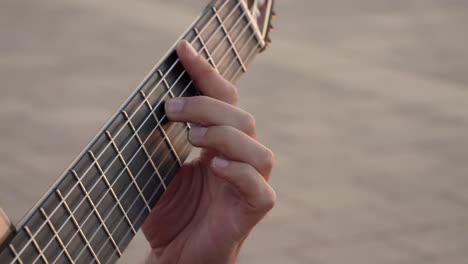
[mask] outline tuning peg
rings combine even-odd
[[[270,25],[269,27],[269,31],[270,33],[274,31],[274,29],[275,29],[273,25]]]

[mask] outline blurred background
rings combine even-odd
[[[243,249],[240,263],[377,263],[381,264],[428,263],[465,263],[468,256],[468,37],[466,29],[468,22],[468,2],[459,0],[313,0],[277,1],[277,20],[271,48],[259,56],[239,85],[242,106],[256,116],[260,140],[273,149],[277,160],[272,183],[278,194],[277,206],[252,234]],[[0,204],[15,223],[34,204],[96,133],[147,73],[202,10],[208,1],[116,0],[0,0]],[[139,234],[120,263],[141,263],[148,252],[147,242]]]

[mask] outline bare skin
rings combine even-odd
[[[273,165],[273,153],[255,139],[256,131],[255,121],[250,114],[237,107],[238,96],[236,87],[224,79],[184,40],[177,49],[181,61],[203,95],[197,97],[173,99],[166,103],[166,113],[171,121],[196,123],[201,126],[191,129],[189,139],[193,146],[203,148],[200,156],[193,161],[184,165],[143,226],[144,233],[152,248],[148,263],[235,263],[243,242],[252,230],[274,206],[276,194],[268,183]]]

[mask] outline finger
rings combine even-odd
[[[268,181],[273,165],[273,152],[255,140],[239,130],[233,127],[227,126],[213,126],[211,127],[193,127],[189,133],[189,139],[193,146],[211,149],[215,150],[231,160],[243,162],[252,165]]]
[[[182,64],[189,74],[190,76],[197,86],[201,93],[207,96],[212,97],[225,102],[236,105],[238,100],[237,88],[231,83],[226,80],[201,56],[198,53],[188,42],[184,40],[178,45],[177,52]]]
[[[216,175],[224,179],[234,186],[244,197],[252,209],[256,212],[266,213],[273,208],[276,199],[276,195],[274,191],[271,187],[255,168],[250,165],[245,163],[232,161],[219,157],[215,157],[211,162],[211,167],[215,174]]]
[[[195,96],[197,97],[175,98],[167,101],[165,107],[169,119],[173,121],[194,123],[204,126],[214,126],[225,125],[234,127],[253,137],[255,136],[255,120],[251,114],[239,108],[207,96]]]

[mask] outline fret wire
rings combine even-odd
[[[225,54],[221,57],[220,61],[224,61],[225,57],[228,55],[232,48],[235,48],[235,45],[239,40],[246,30],[250,28],[251,20],[242,30],[234,41],[234,45],[231,46]],[[228,67],[225,69],[224,74],[226,74],[230,68],[234,63],[237,60],[231,60],[231,61]],[[234,26],[234,27],[238,25],[236,24],[239,23],[245,16],[245,14],[243,14],[236,22]],[[251,35],[248,41],[242,46],[240,51],[238,52],[242,51],[245,46],[250,40],[253,36],[254,35]],[[227,77],[226,75],[225,77]]]
[[[119,199],[115,193],[104,172],[101,166],[92,151],[87,152],[90,154],[91,158],[95,160],[95,165],[99,172],[102,176],[101,179],[104,179],[105,182],[108,187],[108,189],[111,193],[117,204],[122,212],[124,217],[129,221],[131,221],[130,220]],[[119,256],[122,256],[122,253],[119,248],[117,244],[112,237],[113,236],[109,233],[110,238]]]
[[[192,80],[185,88],[183,92],[185,92],[188,87],[189,89],[189,87],[193,82]],[[183,73],[185,73],[184,71],[179,77],[180,80],[180,77],[181,77]],[[215,48],[215,50],[220,46],[218,45],[219,46]],[[202,48],[200,51],[201,51],[204,49]],[[145,163],[144,167],[146,165]],[[163,118],[165,117],[164,115]],[[154,129],[153,130],[154,132]]]
[[[143,170],[143,168],[147,165],[148,161],[145,162],[145,163],[135,177],[138,178]],[[160,142],[153,152],[151,156],[152,156],[156,153],[163,142],[164,141]],[[131,187],[129,186],[124,190],[124,194],[123,194],[124,196],[129,189]],[[182,94],[185,93],[185,92],[189,86],[190,85],[186,86]],[[151,131],[150,135],[158,128],[156,127]],[[137,200],[136,198],[130,206],[131,208],[133,205]],[[143,188],[143,191],[147,185],[148,185],[150,181],[148,181]],[[118,226],[119,226],[123,219],[121,219],[117,225]],[[111,208],[111,212],[115,207],[116,205],[115,205]],[[154,175],[155,174],[154,172],[151,176],[151,180]],[[96,232],[92,235],[92,239],[94,236],[97,232]],[[164,177],[162,181],[163,183],[165,178],[165,177]],[[106,220],[109,215],[104,219]],[[98,203],[99,204],[101,201],[98,202]],[[80,255],[82,252],[79,253],[79,254]],[[117,176],[120,177],[121,175]],[[172,125],[171,129],[173,127]],[[162,185],[158,186],[161,187],[161,186]],[[106,194],[108,192],[107,190]]]
[[[251,54],[250,52],[249,56]],[[127,234],[128,236],[128,231]],[[257,46],[258,46],[258,45],[257,44]],[[184,149],[185,149],[185,148],[184,147]],[[153,196],[154,196],[154,195],[153,194]],[[141,216],[141,213],[140,214]]]
[[[217,19],[221,25],[222,30],[223,30],[232,49],[241,67],[244,72],[247,72],[247,69],[238,52],[229,34],[229,33],[220,17],[216,8],[216,7],[213,6],[212,9]],[[235,23],[237,24],[239,20]],[[244,14],[243,16],[240,17],[244,17]]]
[[[177,59],[167,71],[165,75],[166,76],[168,75],[177,64],[178,61],[179,63],[179,59]],[[109,144],[104,147],[103,152],[97,157],[99,158],[103,153],[110,145],[111,144]],[[81,178],[83,178],[86,173],[89,172],[90,169],[93,164],[88,169],[83,175]],[[117,135],[122,131],[125,123],[117,133]],[[202,47],[199,52],[202,52],[205,48],[206,47]],[[211,21],[215,18],[211,18],[210,21],[207,22],[207,26]],[[227,2],[228,1],[226,1],[220,9],[224,7]],[[151,93],[148,95],[151,95],[155,90],[154,88]],[[142,102],[138,108],[137,111],[143,104]],[[206,29],[206,25],[202,30],[202,32]],[[55,213],[58,207],[57,208],[51,213]],[[128,144],[130,142],[126,142],[128,143],[123,147],[125,148]],[[184,71],[179,78],[179,80],[184,72],[185,74],[185,71]],[[161,83],[159,83],[154,86],[156,87]],[[146,122],[149,116],[148,116],[146,120],[143,122]],[[64,197],[66,198],[70,192]],[[39,229],[43,227],[45,225],[42,225]],[[167,96],[167,92],[164,96],[164,97]],[[133,117],[133,116],[135,113],[130,116]],[[141,129],[142,126],[141,125],[139,129]],[[112,161],[114,162],[116,159],[116,158]],[[77,186],[76,185],[72,187],[73,188]],[[208,41],[212,39],[210,38],[209,38]],[[157,107],[160,105],[158,104],[156,107]],[[21,253],[23,249],[19,252]],[[189,86],[191,83],[188,85]],[[95,187],[94,185],[93,188]]]
[[[176,144],[180,138],[181,135],[184,135],[184,132],[189,128],[185,127],[177,133],[175,140]],[[159,184],[158,186],[151,196],[149,200],[150,201],[154,198],[155,194],[157,194],[159,190],[162,186],[162,184]],[[150,176],[150,180],[148,180],[142,188],[142,190],[145,190],[148,186],[155,173],[154,173]],[[167,173],[163,179],[163,183],[169,173],[176,164],[179,164],[175,161],[171,166]],[[167,152],[163,159],[161,161],[159,165],[161,166],[169,155],[170,153],[171,152]],[[136,220],[138,220],[141,215],[143,211],[141,209]],[[130,207],[134,205],[137,200],[138,199],[134,199],[131,204]],[[186,147],[188,147],[186,146],[191,144],[185,144],[185,145],[183,149],[184,151]],[[156,150],[150,155],[152,156],[157,152]],[[122,221],[122,218],[117,225],[118,227]],[[125,237],[129,234],[126,232]],[[169,128],[171,129],[175,126],[173,126]],[[185,91],[184,89],[183,94]],[[138,174],[137,177],[139,176]]]
[[[179,131],[179,132],[176,136],[175,142],[176,141],[177,142],[180,138],[180,136],[184,134],[185,130],[186,132],[187,130],[186,126],[183,130]],[[149,201],[151,201],[155,196],[158,192],[161,187],[161,185],[160,184],[153,193],[150,198]],[[164,178],[165,179],[168,175],[172,169],[177,163],[178,162],[174,162],[171,166]],[[161,162],[160,164],[163,164],[167,157],[169,156],[170,152],[168,152],[164,157]],[[138,220],[143,212],[145,211],[141,210],[140,211],[136,220]],[[143,187],[143,190],[147,187],[150,182],[149,180]],[[137,199],[135,199],[131,202],[133,203],[129,206],[133,206]],[[126,232],[124,236],[124,239],[130,233]],[[190,143],[184,145],[184,150]],[[154,176],[154,172],[151,176],[152,177]],[[116,224],[119,225],[120,223]],[[99,250],[102,250],[102,246],[101,249]],[[121,219],[120,222],[122,221]]]
[[[246,61],[247,61],[251,58],[250,57],[253,53],[253,51],[256,51],[260,44],[261,43],[257,43],[255,46],[255,48],[250,50],[250,52],[248,53]],[[240,73],[239,69],[237,69],[235,74],[233,78],[234,80],[236,79],[238,74]],[[251,36],[248,41],[245,43],[248,43],[252,38]]]
[[[52,238],[56,238],[60,245],[62,249],[61,251],[64,251],[67,258],[72,264],[73,262],[73,260],[67,249],[62,240],[58,234],[54,226],[50,220],[50,218],[42,207],[41,206],[40,210],[44,218],[45,216],[47,223],[51,229],[54,233],[54,237]],[[46,247],[48,246],[47,244]],[[59,255],[60,257],[60,254]]]
[[[150,198],[149,201],[151,201],[155,196],[161,186],[162,185],[160,185],[153,194]],[[141,216],[141,214],[145,211],[141,209],[138,215],[136,220],[138,220]],[[186,143],[183,149],[183,150],[187,149],[185,148],[190,145],[190,143]],[[170,172],[174,166],[177,163],[173,163],[173,164],[169,170]],[[127,237],[129,233],[127,231],[124,236],[125,239]],[[144,189],[145,189],[149,182],[150,181],[148,181],[143,188]],[[134,200],[132,204],[134,204],[136,200]],[[153,174],[151,177],[152,177],[155,175]],[[182,130],[185,131],[186,129]],[[178,135],[179,137],[180,135],[180,134]],[[250,52],[249,54],[251,54]],[[180,133],[182,134],[184,133]],[[257,46],[258,48],[258,45]]]
[[[64,200],[63,204],[66,210],[71,217],[71,218],[82,238],[85,241],[86,245],[89,249],[95,260],[100,264],[100,262],[92,247],[89,243],[78,222],[74,216],[65,199],[60,190],[56,190],[57,193],[62,200],[63,202]],[[58,258],[54,261],[55,264],[55,262]]]
[[[138,178],[143,170],[143,168],[147,165],[148,161],[146,161],[146,162],[142,167],[138,173],[137,172],[136,178]],[[163,142],[160,142],[151,155],[150,154],[151,157],[156,153]],[[151,175],[151,179],[143,186],[142,190],[144,190],[148,185],[155,174],[155,172]],[[124,191],[124,195],[129,190],[130,186],[128,186]],[[134,205],[137,200],[135,198],[130,206],[131,207]],[[123,220],[122,218],[116,226],[119,226]],[[115,204],[110,210],[113,211],[116,206]],[[160,184],[157,189],[156,192],[157,194],[157,192],[162,185]],[[155,127],[150,134],[154,132],[157,128]],[[189,86],[187,86],[182,93],[183,94]],[[97,232],[95,232],[91,237],[92,239]],[[162,180],[163,183],[166,177],[163,177]],[[171,126],[170,129],[174,127],[175,126]],[[169,152],[165,155],[167,156],[170,152]],[[104,219],[106,220],[109,215]],[[79,255],[83,253],[81,252],[80,252]],[[154,196],[155,195],[151,196],[154,197]]]
[[[159,127],[159,131],[162,133],[164,138],[171,149],[178,162],[180,166],[182,166],[182,162],[168,135],[162,126],[161,124]],[[142,94],[146,103],[150,110],[150,115],[152,115],[157,123],[161,123],[164,120],[165,116],[159,120],[155,112],[153,111],[155,111],[148,100],[144,92],[142,90]],[[168,86],[167,85],[168,90],[172,93],[172,89]],[[132,129],[137,133],[132,124]],[[128,122],[131,124],[131,121]],[[164,81],[166,84],[168,83]]]
[[[96,209],[95,211],[100,223],[98,228],[94,231],[93,235],[91,235],[90,241],[93,240],[98,231],[100,227],[103,227],[108,236],[111,236],[112,234],[106,224],[105,224],[107,219],[111,214],[111,213],[115,208],[118,204],[116,202],[113,207],[109,210],[109,213],[104,219],[98,211],[97,208],[94,204],[90,198],[89,200]],[[128,217],[125,219],[129,225],[134,235],[138,232],[137,231]],[[104,200],[104,198],[109,192],[107,191],[101,198],[98,203],[98,207],[100,202]],[[78,253],[78,255],[77,259],[79,258],[84,251],[84,249],[80,249],[82,250]],[[84,223],[86,223],[93,212],[92,211],[84,221]],[[78,179],[78,173],[77,175],[75,171],[74,176],[75,174]],[[80,184],[83,188],[84,188],[84,184]],[[75,232],[75,234],[73,237],[77,234]],[[120,219],[123,220],[124,218]],[[99,251],[98,254],[99,256]]]
[[[15,258],[12,263],[15,261],[17,261],[21,264],[23,264],[24,263],[21,258],[19,254],[15,248],[11,243],[9,246],[11,251],[12,251],[15,256]]]
[[[48,264],[49,263],[42,250],[39,246],[37,242],[34,238],[29,228],[26,225],[25,230],[28,235],[32,240],[32,242],[37,251],[38,251],[39,255],[46,264]],[[34,262],[38,259],[36,257],[36,260]]]
[[[161,187],[160,185],[150,198],[150,200],[152,199],[157,192],[160,186]],[[176,140],[179,139],[180,135],[183,135],[183,133],[179,133],[177,136]],[[184,150],[188,145],[189,147],[190,143],[186,143],[184,147]],[[144,211],[140,211],[139,215],[137,219],[142,215],[140,214]],[[149,180],[146,185],[142,188],[145,189],[149,182]],[[172,169],[175,164],[175,162],[171,167],[169,171]],[[160,163],[164,163],[163,162],[167,156],[167,153],[166,155],[162,162]],[[132,204],[133,204],[137,201],[135,199]],[[187,87],[186,87],[182,93],[184,93]],[[184,132],[185,130],[185,129],[181,131]],[[154,172],[153,175],[150,177],[154,176]],[[128,235],[128,232],[125,234]]]
[[[239,36],[236,40],[236,43],[240,37],[242,34],[243,33],[239,34]],[[244,44],[241,49],[243,50],[243,48],[247,45],[245,44]],[[183,93],[185,92],[188,87],[188,86],[184,89]],[[246,28],[249,28],[247,27],[246,26],[242,32],[244,32]],[[144,189],[149,182],[148,180],[148,183],[142,188]],[[249,42],[252,37],[246,42],[247,43]],[[231,63],[229,67],[229,69],[232,64],[233,63]],[[134,200],[133,205],[134,203],[137,200]],[[223,60],[224,58],[226,56],[223,56]],[[153,173],[152,177],[154,175]],[[164,182],[164,181],[165,180],[161,181]],[[144,166],[146,166],[145,164]],[[115,209],[115,206],[114,207]]]
[[[164,77],[166,77],[177,64],[180,60],[178,58],[171,67],[166,72]],[[183,71],[179,77],[175,82],[174,84],[177,83],[186,71]],[[117,135],[122,131],[124,126],[127,124],[125,123],[124,123],[120,130],[117,133]],[[204,45],[198,52],[202,52],[206,47]],[[162,99],[154,108],[157,108],[163,101]],[[192,81],[186,86],[185,90],[194,82]],[[103,150],[106,150],[110,145],[110,143],[105,146]],[[123,148],[124,150],[124,148],[129,145],[131,138]],[[168,91],[167,93],[163,95],[163,99],[164,98],[168,95]],[[143,101],[137,109],[138,110],[144,103]],[[148,120],[149,116],[142,122],[144,123]],[[208,38],[207,43],[211,40],[212,36]],[[143,123],[138,129],[139,130],[143,127]],[[149,96],[156,90],[154,90],[147,96]],[[130,118],[134,116],[136,112],[130,116]],[[103,153],[102,151],[102,153],[96,158],[100,158],[100,157]],[[117,158],[117,157],[110,163],[112,164]],[[161,83],[158,83],[154,86],[156,87]],[[212,17],[209,22],[207,24],[214,19]],[[206,28],[206,27],[202,29],[202,33]],[[88,168],[88,169],[84,174],[88,172],[90,168]],[[222,5],[224,6],[227,2],[227,1]],[[237,8],[239,4],[235,7],[236,8]],[[219,46],[214,49],[216,50]],[[174,85],[170,88],[174,87]],[[72,188],[76,186],[76,185],[72,187]],[[91,166],[93,165],[92,163]]]
[[[149,134],[145,141],[141,140],[140,135],[139,137],[138,132],[133,125],[131,120],[126,111],[123,111],[124,116],[129,120],[129,125],[135,135],[135,136],[142,147],[138,149],[137,154],[142,148],[144,152],[155,172],[157,172],[158,176],[162,176],[161,175],[158,168],[154,163],[149,154],[147,149],[144,146],[146,143],[153,133],[153,131]],[[161,177],[159,177],[160,180],[163,185],[165,190],[168,188]],[[168,136],[166,134],[162,132],[163,130],[160,125],[159,125],[158,126],[161,132],[164,136],[164,137]],[[158,122],[158,124],[159,124],[163,121],[158,121],[156,118],[156,122]],[[169,140],[169,145],[170,143],[172,147],[172,145]],[[148,163],[145,163],[145,167],[146,165]],[[151,112],[153,113],[152,110],[151,108]]]
[[[207,54],[207,59],[217,72],[219,72],[218,68],[211,55],[211,54],[208,49],[205,49],[205,53]],[[197,37],[200,41],[203,47],[206,46],[205,42],[202,37],[199,31],[194,26],[194,29],[193,29],[196,35],[196,39]]]
[[[176,135],[175,142],[177,142],[187,129],[187,127],[183,127],[185,128],[182,130]],[[158,192],[162,185],[160,183],[156,189],[151,196],[149,200],[150,202],[154,197],[157,192],[158,194]],[[154,172],[150,177],[151,179],[146,182],[142,189],[145,190],[148,186],[150,182],[154,175]],[[169,170],[167,172],[164,178],[165,179],[168,175],[172,169],[177,163],[178,162],[174,162],[171,166]],[[162,165],[166,159],[170,154],[170,152],[167,152],[163,159],[161,161],[159,165]],[[137,200],[138,199],[134,199],[131,204],[130,207],[134,205]],[[141,209],[136,220],[138,220],[142,213]],[[127,231],[124,236],[124,238],[128,235]],[[100,252],[103,248],[102,246],[101,249],[97,252]],[[116,226],[120,225],[121,221]],[[155,153],[156,152],[151,153],[154,155]],[[184,150],[186,146],[185,144],[184,148]]]
[[[264,40],[262,35],[261,35],[260,31],[255,23],[249,23],[252,25],[253,29],[253,33],[257,39],[260,46],[263,47],[265,46],[265,40]],[[238,0],[239,3],[244,12],[249,19],[248,20],[252,22],[256,20],[255,19],[251,14],[248,6],[247,5],[246,1],[240,0]]]
[[[79,183],[80,188],[85,195],[85,199],[82,200],[75,209],[76,210],[83,202],[87,200],[91,205],[92,209],[89,215],[84,219],[83,224],[87,222],[93,213],[97,216],[103,227],[108,234],[110,234],[104,220],[97,209],[97,207],[92,200],[83,184],[79,179],[78,173],[74,170],[70,170],[72,174]],[[51,226],[55,234],[52,238],[58,238],[60,244],[63,244],[58,234],[62,229],[65,225],[65,223],[60,227],[58,232]],[[134,228],[130,220],[127,218],[129,225],[135,235],[136,231]],[[73,238],[79,233],[75,233],[65,247],[69,245]],[[52,241],[51,239],[45,246],[44,250],[48,248]],[[108,192],[107,192],[101,197],[100,201],[102,201],[104,197]],[[60,257],[60,253],[54,260],[54,262]],[[46,212],[42,212],[44,216],[47,217]],[[69,255],[66,249],[65,250],[66,255],[70,256]],[[69,217],[64,221],[67,221],[71,218]],[[94,237],[94,236],[89,239],[91,241]],[[78,227],[82,228],[82,224]],[[44,210],[41,208],[42,211]]]
[[[141,215],[141,214],[145,211],[141,210],[137,217],[137,221],[139,219]],[[150,197],[149,201],[155,197],[154,195],[158,192],[157,191]],[[189,147],[190,143],[186,143],[184,147],[184,150],[188,145]],[[254,50],[259,47],[260,44],[257,44],[253,50]],[[248,59],[252,54],[252,50],[247,57]],[[129,233],[127,231],[124,237],[128,236]],[[174,163],[171,168],[170,167],[169,172],[174,166]],[[250,37],[249,41],[251,39]],[[185,130],[186,129],[182,130],[185,131]],[[159,190],[159,187],[158,188]]]
[[[149,201],[150,201],[154,198],[156,193],[157,193],[157,191],[150,197]],[[137,218],[137,221],[141,215],[141,214],[145,211],[141,210]],[[184,147],[184,150],[188,145],[189,147],[190,143],[186,143]],[[251,56],[252,52],[251,51],[247,57],[248,59]],[[256,48],[258,48],[260,44],[256,44]],[[126,236],[128,235],[128,231],[125,235]],[[174,165],[175,164],[173,164],[171,168],[171,170]],[[241,48],[242,50],[244,46],[247,46],[245,45]],[[251,37],[249,40],[250,42]]]
[[[150,202],[154,197],[155,195],[158,191],[161,186],[161,184],[153,194],[150,199]],[[253,34],[249,39],[241,48],[242,51],[245,47],[246,47],[248,42],[252,38]],[[183,94],[190,85],[191,84],[188,84],[182,93]],[[143,191],[149,183],[151,181],[148,181],[143,188]],[[138,220],[143,211],[140,211],[139,215],[137,218]],[[240,34],[236,40],[236,42],[237,42],[242,34]],[[137,201],[135,198],[131,206]],[[169,171],[172,169],[175,164],[173,164],[170,169]],[[190,144],[186,144],[186,146],[183,148],[185,149],[187,145],[190,145]],[[154,172],[151,176],[152,177],[154,176]],[[127,232],[125,236],[129,235],[128,234],[128,232]],[[248,28],[249,24],[245,27]],[[227,71],[230,67],[226,69]],[[233,63],[229,64],[232,65],[232,64]],[[185,130],[186,129],[182,130],[185,131]],[[180,136],[180,135],[181,134],[177,135]],[[119,222],[118,226],[120,224]],[[245,31],[244,29],[243,32]],[[153,154],[155,153],[154,151]],[[143,165],[144,166],[147,164]],[[122,221],[121,219],[120,222]],[[224,55],[223,57],[225,57]],[[166,156],[167,158],[167,155]],[[137,176],[138,178],[138,175]]]
[[[166,88],[169,92],[169,93],[171,96],[171,98],[174,98],[175,96],[172,90],[173,89],[169,89],[170,86],[169,85],[167,82],[167,80],[163,77],[164,75],[162,71],[160,70],[157,71],[162,80],[162,82]],[[146,100],[146,96],[145,94],[145,98]],[[141,92],[145,93],[142,91],[141,91]]]
[[[158,192],[160,185],[150,198],[149,201],[150,201],[157,196],[155,196],[157,192],[157,190]],[[137,219],[138,221],[144,211],[142,210],[141,209],[137,217]],[[189,147],[190,145],[190,143],[186,143],[183,149],[184,151],[188,145]],[[170,169],[169,170],[169,171],[173,169],[172,168],[177,164],[175,163],[173,163]],[[129,234],[127,231],[124,236],[125,239]],[[182,130],[184,131],[187,129]],[[181,134],[183,134],[182,132]]]
[[[172,98],[176,97],[172,91],[172,88],[168,85],[167,81],[164,77],[164,75],[162,71],[160,70],[158,70],[158,72],[160,76],[163,80],[164,84],[166,88],[169,92]],[[153,108],[148,99],[144,91],[140,91],[140,92],[143,97],[147,102],[148,108],[149,106],[151,111]],[[177,83],[183,75],[182,73],[179,77],[174,83]],[[190,129],[191,129],[191,125],[190,124],[186,122],[186,126]],[[156,117],[156,121],[158,121],[157,119]]]
[[[248,46],[249,41],[253,38],[254,34],[250,34],[250,36],[248,40],[242,45],[239,51],[240,52],[241,52],[245,49],[244,48]],[[246,30],[251,28],[250,26],[252,22],[251,20],[247,25],[242,31],[239,35],[238,40],[240,37],[245,31]],[[227,73],[234,64],[235,60],[232,60],[228,66],[226,70]],[[236,79],[234,77],[233,75],[232,81]],[[256,47],[260,46],[259,45],[259,43],[257,43]]]
[[[131,171],[128,166],[130,165],[126,163],[124,158],[123,158],[122,154],[115,143],[115,141],[113,144],[114,148],[118,155],[120,159],[124,166],[132,181],[144,202],[148,210],[151,211],[151,208],[147,202],[136,180],[136,178]],[[111,135],[109,134],[111,133],[106,132],[107,136],[113,140]],[[159,176],[159,172],[156,168],[155,171]],[[144,148],[145,149],[145,153],[147,153],[146,149]],[[129,223],[132,227],[133,228],[132,224],[130,223]]]
[[[157,192],[161,186],[159,186],[150,198],[149,201],[151,201],[155,196]],[[137,221],[141,215],[144,211],[142,209],[137,217]],[[189,147],[190,143],[186,143],[184,147],[184,150],[188,145]],[[172,169],[175,164],[176,163],[174,163],[169,170],[169,171],[172,170]],[[184,133],[179,133],[176,140],[178,139],[181,134],[183,134]],[[244,44],[241,48],[242,49],[246,46],[248,45]],[[149,182],[149,181],[148,182],[143,188],[144,190]],[[125,237],[129,234],[128,231],[125,235]],[[251,38],[248,38],[250,39],[246,42],[247,44],[249,40],[250,41]],[[132,204],[134,204],[136,200],[134,200]],[[226,68],[226,72],[228,69],[230,68]],[[250,55],[252,53],[249,53],[249,57]],[[152,177],[155,175],[153,174],[151,177]],[[256,46],[258,47],[258,43]],[[182,130],[185,131],[185,130],[186,129]],[[164,159],[163,162],[165,159],[164,157]],[[167,155],[166,156],[167,158]]]
[[[107,226],[105,221],[102,217],[90,196],[86,189],[81,181],[80,182],[80,186],[81,190],[85,193],[86,198],[91,205],[92,209],[92,210],[89,215],[85,220],[83,224],[87,222],[90,216],[91,216],[93,212],[97,217],[100,223],[99,227],[105,228],[104,229],[108,236],[112,235]],[[134,235],[137,232],[133,226],[132,223],[129,218],[125,217],[133,233]],[[79,179],[78,173],[74,170],[72,170],[72,173],[76,179]],[[125,212],[126,211],[122,208],[120,203],[118,202],[116,203],[120,205],[120,210],[125,211],[122,213],[126,216]],[[71,239],[75,238],[76,232],[72,237]],[[94,236],[89,239],[89,241],[93,240]],[[109,211],[109,216],[112,211],[113,210]],[[101,197],[103,198],[108,192]],[[80,224],[80,228],[82,227]]]
[[[141,140],[140,136],[138,135],[136,130],[134,126],[130,120],[128,114],[127,115],[126,111],[123,111],[124,116],[128,119],[129,119],[129,125],[131,128],[131,129],[135,135],[140,145],[143,146],[142,148],[148,160],[153,168],[154,171],[157,172],[158,176],[160,176],[159,170],[155,164],[154,163],[146,148],[144,146],[145,143]],[[138,189],[147,206],[149,210],[150,211],[151,211],[151,207],[149,206],[147,202],[144,198],[144,196],[140,189]],[[159,177],[164,187],[164,189],[168,189],[163,181],[162,177]],[[130,177],[134,178],[133,175]],[[145,163],[145,167],[146,165],[148,163]],[[135,183],[136,185],[136,181],[134,181]]]
[[[179,60],[178,58],[176,61],[170,68],[166,73],[166,76],[173,69]],[[31,242],[32,241],[28,241],[26,245],[19,251],[19,253],[20,255],[25,248],[26,248],[27,244]],[[38,233],[40,229],[44,227],[44,222],[39,228],[39,229],[36,233],[36,234]],[[203,51],[206,47],[204,45],[200,50],[199,52]],[[17,255],[13,261],[14,261],[19,259],[19,255]],[[213,19],[212,17],[207,23],[207,26]],[[102,155],[102,154],[104,151],[109,145],[110,144],[108,144],[100,155]],[[226,1],[220,9],[222,9],[225,5],[227,3]],[[117,134],[121,132],[123,128],[123,126],[117,133]],[[206,25],[202,30],[202,32],[206,29]],[[188,88],[191,84],[192,83],[189,83],[186,88]],[[53,214],[58,208],[58,207],[52,212]],[[66,198],[70,193],[70,192],[64,197]],[[150,93],[151,95],[155,90],[155,89]],[[210,38],[207,41],[208,43],[211,38]],[[166,93],[164,96],[165,96],[168,94]],[[237,6],[234,8],[237,8],[238,4]],[[141,105],[138,107],[141,107],[142,103]],[[82,178],[84,176],[83,174]],[[76,186],[75,184],[74,188]]]
[[[90,202],[94,209],[93,209],[96,214],[96,215],[106,230],[107,233],[110,233],[108,228],[105,223],[106,223],[104,219],[97,208],[98,208],[99,204],[96,206],[90,196],[87,194],[88,201]],[[125,218],[125,219],[135,235],[137,232],[135,228],[130,220],[127,215],[124,214]],[[125,211],[123,208],[121,203],[119,201],[121,200],[118,200],[116,204],[120,207],[120,210]],[[110,192],[108,190],[99,200],[99,202],[103,201],[105,196]],[[78,172],[77,174],[75,170],[73,170],[73,174],[78,180]],[[84,186],[80,181],[80,185],[84,192],[86,190]],[[112,185],[112,186],[108,188],[111,188],[115,185]],[[114,192],[114,199],[116,197]],[[88,221],[89,217],[85,219]],[[109,211],[109,215],[110,213],[112,211]]]

